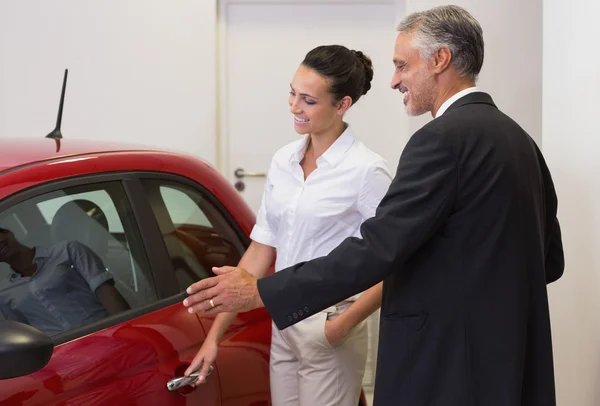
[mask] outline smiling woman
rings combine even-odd
[[[309,52],[295,74],[292,81],[289,99],[290,109],[294,117],[295,130],[300,134],[312,134],[316,136],[323,132],[329,131],[336,125],[338,132],[344,124],[340,117],[370,89],[373,76],[373,67],[370,59],[360,51],[353,51],[343,46],[338,45],[318,46]]]
[[[273,157],[256,223],[251,234],[252,243],[239,264],[258,278],[265,275],[276,257],[275,271],[297,263],[326,255],[347,237],[360,237],[360,225],[373,215],[391,180],[391,175],[385,160],[354,138],[351,128],[344,120],[344,115],[370,89],[373,72],[371,60],[360,51],[353,51],[339,44],[316,47],[307,54],[292,78],[288,100],[296,132],[305,137],[280,149]],[[366,292],[349,298],[283,331],[272,328],[270,360],[271,395],[273,404],[283,404],[301,397],[306,404],[353,406],[358,404],[368,350],[366,318],[381,305],[381,285],[377,285]],[[236,314],[226,313],[217,317],[203,345],[186,374],[199,370],[199,382],[204,381],[209,367],[216,360],[218,343]],[[301,317],[309,309],[299,309],[293,317]],[[213,308],[218,308],[221,303],[210,301]]]

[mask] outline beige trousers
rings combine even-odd
[[[272,406],[357,406],[358,404],[367,356],[368,344],[367,323],[363,321],[351,331],[343,343],[334,348],[325,337],[325,321],[336,316],[330,312],[323,311],[281,331],[273,324],[270,358],[270,378]]]

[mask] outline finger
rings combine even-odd
[[[217,305],[215,302],[215,308],[211,307],[209,301],[207,305],[208,306],[203,312],[205,316],[217,315],[220,313],[227,311],[225,307],[222,305]]]
[[[228,310],[218,303],[220,296],[218,295],[212,296],[214,306],[211,304],[210,299],[198,302],[194,302],[191,306],[188,307],[188,313],[193,314],[202,312],[206,315],[214,315]]]
[[[213,267],[212,270],[216,275],[221,275],[226,274],[235,270],[236,270],[236,267],[228,266],[225,266],[221,267]]]
[[[189,376],[192,372],[193,374],[193,368],[191,364],[190,368],[189,366],[184,373],[184,376]]]
[[[210,277],[197,282],[189,286],[185,291],[189,294],[193,294],[199,291],[201,291],[215,286],[219,283],[218,278],[214,277]]]
[[[225,312],[232,311],[228,305],[217,303],[221,300],[220,295],[212,296],[214,307],[211,305],[210,300],[205,300],[201,302],[195,303],[192,306],[188,307],[188,312],[192,314],[199,313],[203,313],[204,316],[216,315],[220,313]]]
[[[207,362],[205,362],[202,367],[200,371],[200,374],[198,380],[203,383],[206,381],[206,377],[208,376],[208,373],[210,366],[211,365]]]
[[[214,299],[219,295],[220,291],[217,284],[214,287],[208,288],[200,291],[187,297],[183,302],[183,305],[187,307],[192,307],[196,308],[202,303],[206,301],[208,305],[207,309],[211,307],[208,302],[211,298],[216,305],[217,301]]]
[[[201,366],[204,361],[204,356],[199,356],[201,357],[194,358],[194,359],[190,365],[186,370],[184,374],[186,376],[188,376],[193,373],[197,371],[199,366]]]

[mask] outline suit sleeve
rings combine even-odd
[[[564,256],[560,226],[557,218],[555,221],[551,234],[545,259],[546,281],[549,284],[559,279],[563,275],[565,263],[564,260]]]
[[[542,175],[542,180],[544,188],[544,198],[546,209],[546,231],[544,234],[546,240],[544,246],[546,255],[544,263],[546,271],[546,283],[551,283],[556,281],[562,276],[565,269],[565,258],[563,250],[561,233],[557,215],[558,209],[558,200],[550,172],[543,155],[536,143],[532,141],[536,151]]]
[[[545,235],[546,239],[545,248],[545,265],[546,281],[548,284],[557,280],[563,275],[565,263],[560,225],[557,217],[558,201],[553,181],[551,175],[544,158],[536,144],[536,150],[542,175],[543,187],[545,195],[546,217],[546,230]]]
[[[383,280],[391,273],[400,269],[402,264],[434,233],[447,218],[452,208],[456,196],[458,180],[458,168],[455,155],[440,133],[424,128],[413,135],[404,150],[399,162],[396,176],[376,211],[375,216],[365,221],[361,227],[362,238],[350,237],[345,240],[328,255],[290,267],[258,281],[258,290],[264,304],[279,329],[283,329],[372,286]]]

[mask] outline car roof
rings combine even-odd
[[[158,150],[157,148],[143,145],[118,142],[76,139],[66,139],[56,140],[43,137],[41,138],[1,138],[2,150],[0,157],[0,172],[21,166],[58,158],[91,154],[130,151],[147,151]]]

